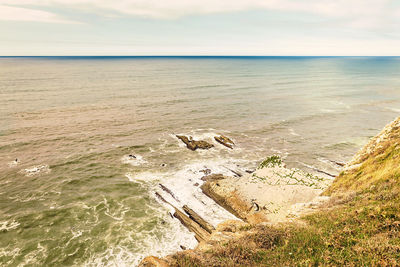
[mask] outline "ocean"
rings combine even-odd
[[[335,175],[341,171],[335,162],[345,162],[385,125],[400,114],[400,58],[396,57],[0,57],[0,266],[132,266],[148,255],[163,256],[179,250],[181,245],[192,249],[197,243],[192,234],[170,215],[172,209],[155,198],[156,191],[177,206],[188,205],[214,225],[234,217],[200,192],[199,185],[205,169],[228,175],[254,169],[261,160],[272,155],[280,155],[289,167],[298,168],[332,179],[316,169]],[[214,149],[190,151],[176,137],[178,133],[214,143]],[[219,133],[234,139],[236,146],[231,150],[212,140]],[[162,190],[160,182],[176,195],[177,201]]]

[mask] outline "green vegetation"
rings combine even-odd
[[[314,213],[303,217],[300,223],[289,223],[273,227],[269,226],[252,226],[243,237],[215,246],[207,252],[179,253],[173,256],[173,265],[180,266],[313,266],[321,265],[338,266],[400,266],[400,133],[400,129],[393,129],[391,140],[382,143],[370,153],[363,156],[360,166],[352,170],[342,173],[325,193],[331,196],[331,200]],[[280,161],[273,159],[267,159],[260,166],[266,166]]]
[[[258,169],[266,168],[270,168],[283,165],[282,164],[282,160],[281,157],[277,155],[274,155],[267,158],[263,161],[262,161],[258,167]]]
[[[303,171],[299,169],[291,169],[288,173],[284,172],[272,172],[276,176],[280,178],[271,180],[269,176],[260,176],[255,173],[252,174],[252,178],[251,183],[261,182],[272,186],[285,185],[302,185],[310,187],[317,189],[322,189],[323,186],[322,181],[323,183],[326,179]]]

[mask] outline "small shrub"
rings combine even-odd
[[[260,164],[258,167],[258,169],[266,168],[270,168],[283,165],[282,164],[282,160],[281,157],[277,155],[274,155],[267,158],[262,162]]]

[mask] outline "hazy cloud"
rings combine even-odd
[[[118,13],[122,15],[128,15],[148,17],[158,19],[172,19],[184,16],[252,10],[258,9],[308,13],[327,17],[340,18],[349,21],[351,26],[365,28],[373,28],[380,27],[389,23],[389,21],[398,20],[399,8],[393,0],[278,0],[222,0],[218,1],[212,0],[124,0],[117,1],[113,0],[0,0],[0,14],[5,14],[11,11],[17,11],[10,9],[19,7],[24,9],[19,10],[25,15],[12,16],[8,15],[1,19],[20,20],[32,20],[52,22],[57,22],[62,21],[57,15],[43,11],[32,9],[29,13],[27,6],[31,8],[49,7],[66,8],[89,11],[92,10],[99,10],[102,14],[106,16]]]
[[[26,8],[0,5],[0,20],[13,21],[33,21],[49,23],[79,23],[77,22],[65,19],[58,15],[45,11]]]

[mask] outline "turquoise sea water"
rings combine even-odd
[[[187,203],[210,222],[214,224],[233,217],[201,193],[196,183],[201,183],[202,169],[209,168],[215,173],[233,174],[230,169],[242,172],[253,168],[264,158],[273,154],[280,154],[288,165],[310,171],[314,167],[336,175],[339,170],[331,161],[346,161],[386,124],[400,114],[400,58],[256,57],[56,57],[23,58],[2,57],[0,61],[0,265],[11,266],[131,266],[147,255],[163,255],[180,250],[179,245],[190,247],[197,245],[194,237],[168,214],[170,209],[157,201],[153,193],[158,192],[167,197],[158,184],[162,183],[175,193],[180,202],[168,198],[177,205]],[[232,138],[237,144],[233,151],[214,142],[216,148],[206,151],[189,151],[175,138],[174,134],[185,134],[212,142],[212,137],[220,132]],[[128,158],[132,153],[137,159]]]

